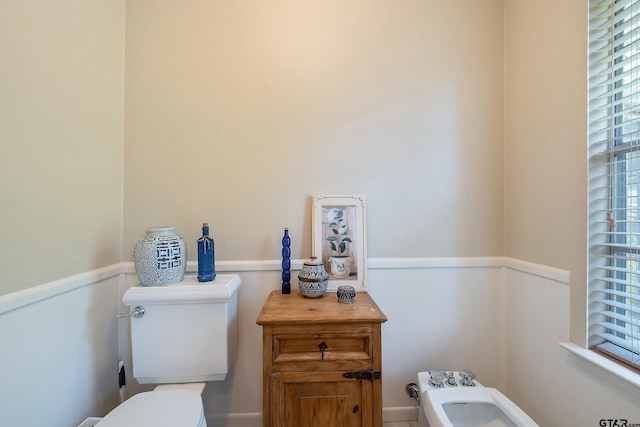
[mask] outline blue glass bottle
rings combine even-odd
[[[291,251],[290,248],[291,240],[286,227],[284,230],[284,235],[282,239],[282,294],[290,294],[291,290],[290,283],[290,269],[291,265],[290,260]]]
[[[203,282],[213,281],[216,277],[215,266],[215,257],[214,240],[209,235],[209,228],[208,223],[203,223],[202,230],[202,237],[197,240],[198,256],[198,275],[197,277],[198,281]]]

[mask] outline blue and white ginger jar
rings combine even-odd
[[[146,236],[137,243],[134,252],[134,260],[135,270],[141,285],[146,286],[162,286],[177,283],[183,280],[186,267],[187,254],[185,245],[183,241],[174,231],[174,227],[146,228]]]

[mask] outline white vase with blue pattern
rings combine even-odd
[[[175,234],[174,227],[146,228],[146,236],[137,243],[134,252],[134,259],[135,269],[141,285],[146,286],[162,286],[177,283],[183,280],[186,267],[187,254],[185,245],[183,241],[179,236]]]

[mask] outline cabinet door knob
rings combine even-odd
[[[327,349],[327,345],[326,342],[322,341],[318,346],[321,352],[322,358],[322,360],[324,360],[325,354],[325,350]]]

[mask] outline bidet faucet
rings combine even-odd
[[[457,386],[456,380],[453,372],[445,372],[446,380],[447,385],[455,387],[456,386]]]
[[[460,384],[463,386],[475,386],[474,382],[473,381],[476,377],[476,376],[473,372],[466,370],[464,370],[459,372],[459,374],[461,378]]]
[[[440,388],[444,387],[444,385],[442,381],[444,380],[444,375],[442,371],[436,370],[429,370],[428,372],[430,376],[429,384],[434,387]]]

